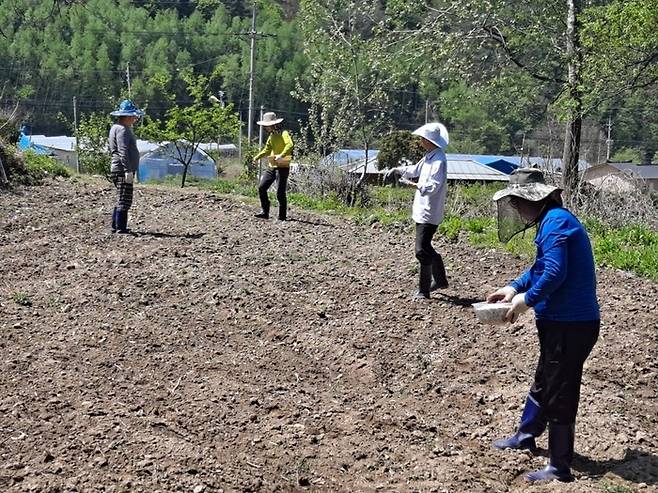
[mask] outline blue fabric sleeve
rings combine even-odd
[[[522,292],[526,292],[530,287],[531,273],[531,269],[527,269],[524,273],[511,283],[510,284],[518,293]]]
[[[563,283],[567,276],[567,243],[568,237],[564,229],[557,225],[557,228],[546,235],[541,243],[541,247],[543,254],[543,271],[540,277],[526,293],[525,300],[528,306],[535,306],[537,302],[548,296],[552,293]]]

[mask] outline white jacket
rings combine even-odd
[[[417,189],[413,203],[412,218],[416,223],[425,224],[439,225],[443,219],[447,187],[447,158],[441,147],[427,153],[417,164],[410,166],[405,166],[397,168],[400,172],[402,177],[409,179],[418,178],[416,186]]]

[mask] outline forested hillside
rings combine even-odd
[[[428,119],[442,119],[451,129],[453,152],[537,154],[561,158],[564,114],[571,110],[574,89],[584,95],[583,157],[596,162],[606,158],[609,130],[612,154],[652,158],[658,146],[658,95],[655,83],[656,49],[656,0],[588,2],[580,11],[583,34],[581,80],[567,87],[569,59],[565,44],[566,1],[527,2],[521,7],[511,7],[502,2],[453,2],[436,0],[427,5],[404,0],[376,3],[357,1],[348,6],[338,2],[257,0],[254,107],[277,111],[297,130],[300,124],[349,129],[346,133],[333,135],[335,145],[376,145],[380,134],[392,128],[411,128]],[[3,111],[17,110],[40,133],[71,133],[74,96],[80,113],[107,112],[128,93],[155,118],[160,118],[173,103],[184,104],[190,99],[180,74],[190,71],[209,76],[208,94],[219,95],[247,120],[252,3],[239,0],[0,0],[0,93]],[[310,115],[322,115],[320,123],[308,122]],[[354,132],[370,128],[370,136]],[[348,112],[353,119],[340,120]]]

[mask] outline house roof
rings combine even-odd
[[[609,165],[621,171],[623,171],[644,179],[658,179],[658,165],[642,165],[627,163],[618,163],[610,162]]]
[[[507,173],[494,168],[471,159],[453,159],[448,155],[448,160],[447,179],[452,180],[483,181],[508,181],[509,177]],[[365,160],[361,160],[349,162],[339,166],[347,171],[351,173],[362,173]],[[387,170],[379,170],[377,167],[377,158],[368,159],[366,174],[383,174]]]

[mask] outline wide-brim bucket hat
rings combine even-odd
[[[281,123],[285,119],[281,118],[277,118],[277,116],[275,112],[266,112],[263,116],[262,120],[257,121],[257,124],[263,126],[270,126],[275,125]]]
[[[110,114],[113,116],[129,116],[142,117],[145,113],[141,110],[137,108],[131,100],[126,99],[121,102],[117,110],[111,112]]]
[[[439,148],[444,149],[449,145],[449,134],[447,129],[443,124],[436,122],[431,122],[423,125],[412,132],[415,135],[422,137],[438,146]]]
[[[495,193],[493,197],[494,202],[506,197],[511,196],[519,197],[534,202],[540,201],[554,194],[558,195],[562,192],[562,188],[546,184],[543,172],[535,168],[519,168],[510,173],[509,183],[506,188]]]

